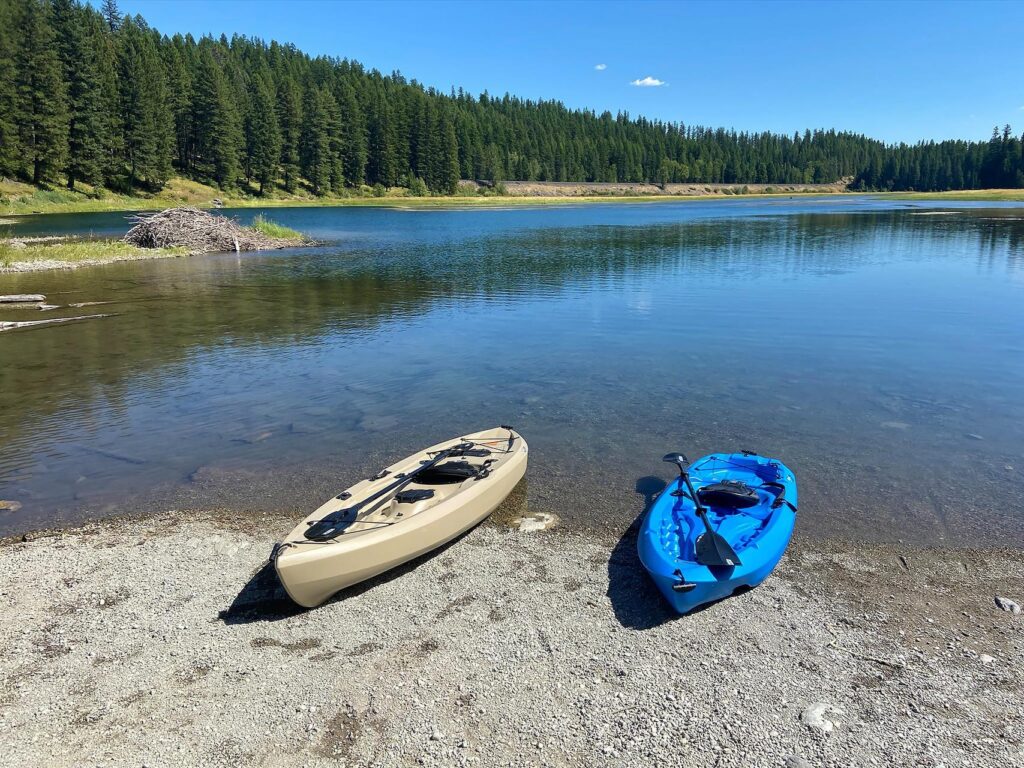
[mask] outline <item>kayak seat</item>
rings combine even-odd
[[[484,468],[466,461],[450,461],[433,466],[416,474],[415,482],[419,485],[443,485],[461,483],[468,479],[474,478],[481,474]]]
[[[757,505],[761,501],[756,491],[744,482],[736,480],[725,480],[710,484],[698,489],[697,493],[701,503],[708,506],[730,509],[745,509]]]

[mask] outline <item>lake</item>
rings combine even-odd
[[[114,317],[0,334],[0,498],[21,502],[20,512],[0,512],[0,534],[103,516],[174,509],[222,509],[242,516],[257,511],[294,511],[295,519],[364,475],[437,440],[501,423],[514,424],[532,445],[527,483],[515,504],[556,514],[575,527],[626,527],[672,468],[659,460],[670,449],[697,455],[743,448],[778,457],[796,471],[801,495],[798,535],[923,544],[1020,546],[1024,539],[1024,208],[1011,205],[904,202],[847,196],[821,199],[778,199],[422,211],[379,208],[273,209],[264,214],[323,241],[312,249],[122,263],[58,273],[0,275],[0,293],[45,293],[51,303],[112,302],[75,309],[0,311],[9,320],[108,312]],[[17,234],[124,232],[125,214],[26,216],[13,227]],[[258,210],[228,211],[247,222]]]

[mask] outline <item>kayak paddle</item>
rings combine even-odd
[[[693,487],[686,468],[690,462],[683,453],[674,452],[664,456],[663,461],[676,464],[679,469],[681,486],[684,482],[695,507],[696,513],[703,523],[706,531],[697,538],[695,545],[696,562],[709,567],[731,567],[741,565],[740,559],[726,539],[713,529],[705,509]]]
[[[397,479],[360,502],[338,510],[318,521],[311,522],[305,534],[307,540],[322,541],[335,537],[356,520],[360,511],[369,504],[390,495],[394,495],[413,482],[420,473],[432,468],[458,451],[467,449],[472,444],[463,442],[451,448],[441,451],[432,459]],[[344,494],[337,499],[348,498],[349,494]],[[384,476],[385,472],[372,479],[378,479]]]

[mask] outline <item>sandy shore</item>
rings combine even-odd
[[[431,557],[307,613],[291,609],[263,566],[272,541],[291,524],[287,518],[240,519],[209,514],[170,514],[139,521],[112,521],[0,545],[0,716],[3,766],[313,766],[317,765],[780,766],[1011,766],[1024,759],[1024,618],[996,608],[996,593],[1024,603],[1024,567],[1019,552],[914,550],[795,541],[777,573],[761,587],[683,619],[669,613],[638,567],[632,535],[602,537],[562,530],[525,533],[487,524]]]

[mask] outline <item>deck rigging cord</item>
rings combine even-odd
[[[366,506],[393,492],[396,493],[415,480],[418,475],[428,469],[432,468],[450,456],[451,452],[467,445],[463,442],[442,451],[419,467],[407,473],[365,499],[351,506],[337,510],[319,520],[310,523],[305,535],[309,541],[323,541],[334,538],[358,519],[358,513]]]
[[[441,462],[446,459],[469,456],[483,456],[492,453],[509,453],[517,437],[510,427],[501,426],[509,429],[508,446],[504,451],[490,447],[482,448],[480,453],[471,453],[474,447],[506,440],[502,437],[484,441],[475,441],[464,438],[454,445],[436,452],[426,453],[433,458],[408,472],[396,475],[394,481],[360,502],[334,511],[323,518],[309,522],[304,541],[287,543],[333,543],[351,527],[356,524],[385,527],[400,521],[371,521],[361,520],[378,509],[385,503],[398,496],[404,487],[415,481],[419,475],[437,467],[442,468]],[[464,479],[483,480],[491,474],[490,465],[498,460],[490,457],[477,466],[463,461],[466,470],[475,469]],[[373,480],[382,479],[391,472],[386,469],[369,478]],[[342,501],[351,497],[350,493],[344,492],[336,497]]]

